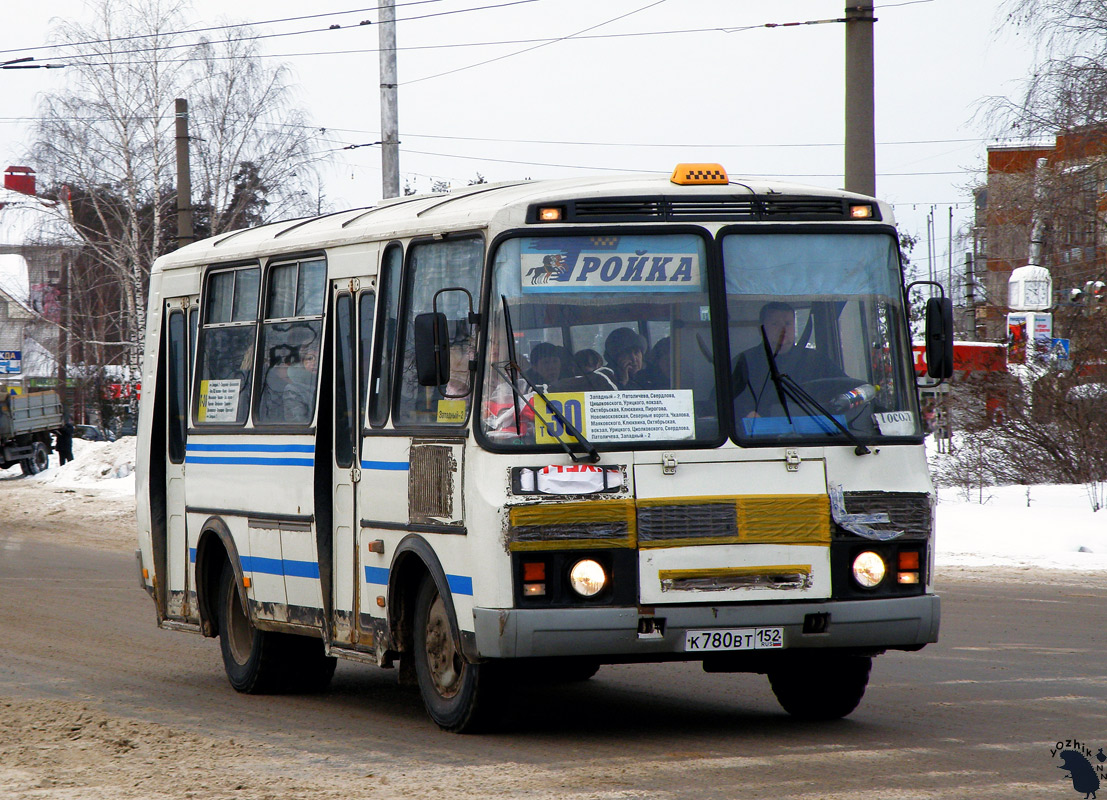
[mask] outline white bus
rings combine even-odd
[[[603,664],[694,660],[709,671],[766,673],[785,711],[809,719],[850,714],[866,689],[872,657],[891,649],[916,650],[938,639],[939,599],[932,591],[934,495],[927,471],[896,230],[889,206],[869,197],[792,185],[730,180],[719,165],[679,165],[671,178],[644,175],[485,185],[214,236],[159,258],[152,269],[138,447],[138,567],[161,626],[219,638],[227,676],[236,690],[250,693],[323,689],[340,658],[398,668],[399,680],[417,682],[428,713],[441,728],[464,732],[490,720],[493,697],[530,678],[587,679]],[[928,307],[931,374],[948,371],[949,303],[943,297]]]

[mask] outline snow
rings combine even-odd
[[[91,491],[107,500],[116,500],[124,502],[134,497],[135,486],[134,469],[136,450],[136,437],[128,436],[113,442],[92,442],[75,438],[73,442],[74,460],[64,465],[59,465],[57,452],[50,455],[50,467],[37,475],[25,477],[22,481],[38,483],[49,489],[81,489]],[[21,475],[21,467],[17,465],[6,470],[0,470],[0,478],[14,478]]]
[[[936,515],[937,567],[1032,567],[1057,570],[1093,571],[1107,570],[1107,509],[1093,513],[1087,492],[1083,485],[991,486],[969,492],[955,488],[940,488]],[[51,455],[51,467],[40,474],[19,480],[37,483],[45,489],[81,489],[85,494],[93,492],[107,502],[130,503],[134,494],[135,437],[123,437],[115,442],[74,441],[75,461],[59,467],[56,454]],[[0,472],[0,479],[15,478],[21,474],[18,466]]]

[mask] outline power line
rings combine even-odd
[[[328,27],[278,33],[243,36],[235,41],[257,41],[366,27],[374,23],[368,20],[363,20],[356,25],[343,26],[333,25]],[[533,3],[540,0],[510,0],[497,4],[460,9],[397,19],[396,22],[406,22],[479,11],[491,10],[516,5]],[[117,57],[147,53],[196,48],[201,42],[188,42],[127,50],[111,51],[110,55]],[[99,44],[112,44],[134,38],[167,37],[175,35],[183,35],[191,31],[181,31],[94,41],[85,43],[54,45],[46,47],[75,47]],[[93,66],[101,66],[101,62],[91,61],[81,61],[82,58],[94,57],[101,54],[92,53],[84,55],[58,56],[57,60],[70,60],[74,65]],[[166,59],[166,63],[186,63],[196,59],[190,58]],[[215,30],[234,28],[250,27],[248,23],[208,29]],[[378,52],[378,48],[356,52],[366,53]],[[127,63],[115,61],[116,66]],[[324,51],[316,54],[323,55],[330,54]],[[271,57],[261,54],[256,57]],[[32,50],[40,48],[24,48]]]
[[[452,74],[509,58],[566,40],[576,38],[589,31],[594,30],[661,4],[667,0],[656,0],[656,1],[630,12],[615,17],[606,21],[583,29],[573,34],[532,46],[519,51],[465,66],[438,73],[409,81],[401,82],[401,85],[408,85]]]
[[[264,25],[277,24],[352,14],[378,11],[377,6],[342,11],[233,24],[186,29],[179,31],[128,36],[86,41],[1,50],[0,54],[57,49],[136,40],[159,37],[211,32]],[[396,7],[419,5],[430,3],[442,2],[442,0],[409,0],[409,2],[397,3]]]

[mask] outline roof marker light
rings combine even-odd
[[[864,205],[850,205],[850,217],[853,219],[869,219],[873,218],[873,209],[871,205],[866,204]]]
[[[543,222],[556,222],[561,221],[564,217],[564,209],[558,205],[553,207],[540,207],[538,211],[538,221]]]
[[[729,184],[729,179],[725,169],[718,163],[682,163],[677,165],[671,176],[671,182],[678,185],[724,185]]]

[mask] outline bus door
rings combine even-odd
[[[167,518],[167,574],[166,613],[169,618],[182,619],[191,615],[196,603],[190,601],[189,569],[190,563],[185,518],[185,449],[188,425],[189,403],[188,399],[191,343],[190,326],[195,317],[190,318],[191,298],[185,297],[168,299],[165,304],[165,332],[167,435],[167,445],[165,459],[165,479]]]
[[[332,479],[333,629],[330,633],[334,641],[356,645],[358,641],[356,614],[358,589],[356,540],[357,512],[354,485],[361,478],[357,455],[361,416],[358,412],[357,348],[358,336],[355,303],[357,281],[339,280],[332,283],[334,357]]]

